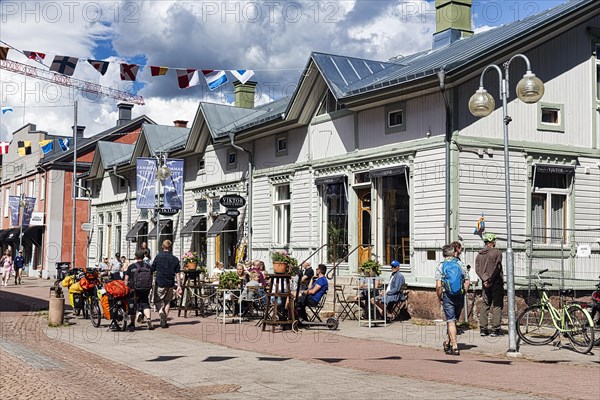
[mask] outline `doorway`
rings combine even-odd
[[[358,242],[359,246],[358,251],[358,264],[359,266],[366,261],[370,260],[372,255],[372,238],[371,231],[372,227],[371,220],[371,188],[366,189],[357,190],[358,202]]]

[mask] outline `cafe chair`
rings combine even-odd
[[[312,306],[307,304],[306,309],[311,313],[307,313],[309,320],[309,322],[314,322],[316,321],[323,322],[320,316],[320,314],[325,304],[326,300],[326,293],[325,292],[316,306]]]
[[[357,300],[351,300],[347,299],[344,293],[344,287],[341,285],[335,285],[335,289],[336,303],[341,309],[338,314],[338,319],[342,321],[348,318],[352,320],[357,319],[356,314]]]
[[[405,283],[401,288],[402,292],[401,300],[396,302],[390,303],[387,306],[387,310],[388,320],[392,321],[398,319],[401,315],[406,308],[407,310],[408,302],[408,287]]]

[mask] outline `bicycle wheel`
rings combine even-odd
[[[516,323],[517,333],[521,340],[531,345],[541,345],[548,344],[557,337],[558,331],[554,325],[552,319],[550,312],[541,305],[535,305],[526,308],[518,318]]]
[[[84,298],[82,312],[82,318],[85,319],[89,319],[90,317],[90,302],[89,298],[85,297]]]
[[[595,311],[591,316],[594,324],[594,346],[600,346],[600,311],[596,310]]]
[[[90,317],[92,324],[96,328],[100,326],[102,315],[98,299],[96,298],[92,298],[91,300],[90,313]]]
[[[584,354],[588,353],[594,345],[594,330],[592,327],[593,322],[588,312],[582,309],[580,305],[576,304],[572,304],[567,308],[565,317],[566,333],[575,351]]]
[[[119,305],[117,308],[117,316],[116,320],[118,329],[121,331],[126,331],[127,327],[127,314],[123,306]]]

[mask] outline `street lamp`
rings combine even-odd
[[[21,193],[19,204],[20,209],[20,226],[19,243],[19,247],[17,251],[17,252],[22,250],[23,227],[23,222],[24,212],[25,210],[28,206],[28,201],[26,198],[24,193]]]
[[[157,162],[156,181],[157,206],[156,211],[157,242],[156,250],[157,252],[161,251],[161,244],[160,237],[161,233],[160,218],[160,210],[161,206],[160,195],[160,183],[165,181],[171,176],[172,172],[170,168],[166,164],[166,159],[167,155],[163,153],[160,153],[156,155]]]
[[[517,85],[516,90],[517,97],[525,103],[530,104],[538,102],[544,94],[544,83],[532,73],[529,60],[524,54],[517,54],[504,63],[504,77],[501,70],[496,64],[491,64],[485,67],[480,76],[480,84],[479,88],[469,101],[469,110],[475,117],[486,117],[495,109],[495,102],[493,98],[483,87],[483,78],[488,69],[493,68],[498,72],[502,102],[504,131],[504,153],[505,175],[507,243],[506,256],[507,282],[509,348],[507,354],[518,354],[516,343],[515,298],[514,263],[512,246],[511,223],[510,192],[509,161],[508,134],[508,125],[512,120],[507,111],[507,103],[509,95],[509,68],[512,61],[517,58],[522,58],[526,64],[526,72]]]

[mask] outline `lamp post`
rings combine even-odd
[[[532,73],[529,60],[524,54],[516,54],[503,64],[504,70],[504,77],[501,69],[496,64],[491,64],[485,67],[480,76],[480,87],[469,100],[469,110],[475,117],[486,117],[495,109],[495,102],[493,98],[483,87],[483,77],[490,68],[495,69],[498,73],[502,102],[504,133],[504,163],[505,171],[506,215],[507,246],[506,253],[507,288],[508,308],[508,320],[509,346],[507,355],[515,355],[519,353],[516,344],[515,295],[514,262],[512,245],[511,222],[510,193],[509,157],[508,136],[508,126],[512,119],[508,114],[507,105],[509,94],[509,70],[511,62],[517,58],[522,58],[526,64],[526,72],[516,87],[516,94],[519,99],[528,104],[536,103],[541,99],[544,93],[544,83]]]
[[[156,156],[157,161],[156,184],[157,203],[156,214],[157,240],[157,245],[156,250],[157,252],[161,251],[161,244],[160,238],[161,234],[160,217],[160,210],[161,206],[160,195],[160,182],[163,182],[171,176],[171,170],[165,165],[167,154],[163,153],[158,153]]]
[[[19,246],[17,252],[22,250],[23,227],[23,220],[24,212],[28,205],[28,201],[26,198],[24,193],[21,193],[19,202],[20,212],[19,211],[20,217],[20,223]]]

